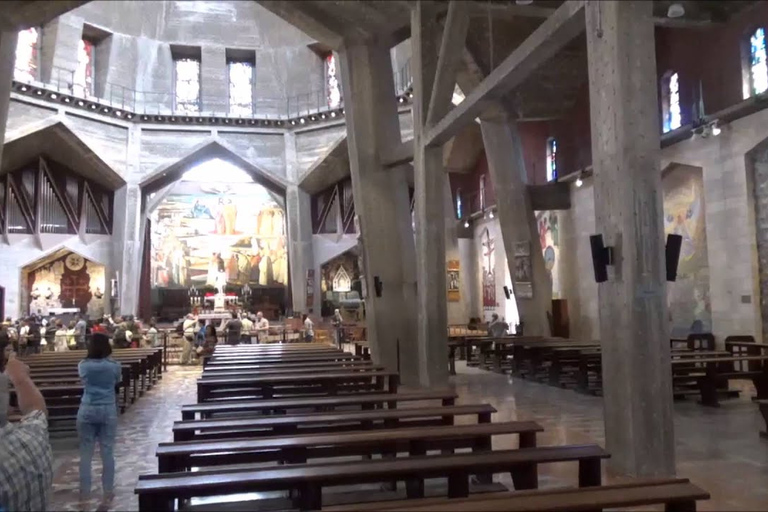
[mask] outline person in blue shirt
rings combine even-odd
[[[96,442],[98,441],[102,463],[102,481],[103,503],[109,503],[114,495],[114,480],[115,470],[114,451],[117,423],[116,387],[121,381],[121,365],[110,357],[112,350],[108,336],[102,333],[94,333],[88,347],[87,357],[78,364],[79,375],[85,387],[77,417],[77,429],[79,441],[80,461],[79,466],[80,488],[80,502],[86,501],[90,498],[91,486],[91,465]]]

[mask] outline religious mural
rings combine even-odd
[[[552,284],[553,298],[560,298],[560,293],[561,287],[559,281],[559,274],[558,270],[560,253],[560,232],[559,219],[557,211],[537,211],[536,218],[540,245],[543,252],[545,267],[550,277]]]
[[[709,274],[707,248],[705,211],[702,170],[696,167],[678,165],[667,171],[662,177],[664,220],[665,234],[677,234],[683,237],[679,263],[677,281],[667,285],[668,301],[672,327],[675,331],[686,331],[693,328],[707,332],[711,331],[711,312],[709,290]]]
[[[279,198],[260,185],[254,183],[218,184],[183,182],[156,209],[152,217],[152,286],[163,287],[216,286],[223,284],[275,287],[285,287],[288,283],[288,257],[286,241],[284,208],[278,203]]]
[[[481,243],[482,251],[481,256],[483,301],[483,309],[493,309],[497,307],[496,294],[495,263],[495,240],[491,237],[486,227],[481,237]]]
[[[460,260],[447,260],[447,277],[446,281],[447,289],[447,300],[450,302],[460,302]]]
[[[100,264],[90,261],[78,254],[68,251],[60,251],[26,267],[29,304],[28,313],[46,316],[60,313],[62,309],[77,309],[91,318],[98,318],[105,313],[105,267]]]

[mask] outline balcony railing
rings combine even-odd
[[[75,71],[54,66],[48,82],[21,80],[16,79],[21,74],[17,72],[14,81],[34,87],[39,87],[65,95],[132,113],[137,115],[156,116],[209,116],[250,119],[287,120],[309,116],[327,114],[344,108],[343,96],[337,105],[330,106],[327,91],[314,91],[287,97],[258,97],[253,99],[252,114],[230,113],[228,97],[204,101],[197,112],[176,108],[174,93],[139,90],[112,82],[101,85],[94,82],[90,90],[75,81]],[[394,76],[396,96],[404,96],[411,86],[410,60]]]

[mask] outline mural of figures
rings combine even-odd
[[[673,283],[668,283],[667,289],[672,328],[676,332],[687,332],[695,323],[698,328],[706,332],[711,331],[711,311],[709,293],[709,272],[707,250],[705,209],[702,172],[700,168],[681,165],[676,165],[664,173],[662,180],[664,198],[663,202],[665,234],[677,234],[682,236],[682,242],[677,281]]]
[[[537,211],[536,217],[539,239],[544,258],[545,266],[551,278],[552,286],[553,298],[560,298],[561,292],[561,285],[558,271],[560,252],[560,244],[559,219],[557,211]]]
[[[485,229],[481,237],[482,251],[481,257],[482,265],[482,275],[483,305],[484,309],[492,309],[497,306],[496,295],[495,262],[495,240],[491,238],[488,229]]]
[[[288,285],[288,259],[285,236],[285,217],[281,198],[257,183],[215,184],[193,181],[180,181],[152,214],[152,285],[158,287],[174,287],[240,285],[247,283],[251,286],[284,287]]]

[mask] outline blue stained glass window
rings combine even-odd
[[[765,29],[761,27],[757,29],[750,38],[750,73],[753,94],[759,94],[768,90],[768,65],[766,55]]]
[[[457,189],[456,194],[456,213],[457,219],[462,219],[463,215],[462,194],[461,189]]]
[[[556,181],[558,177],[557,160],[557,141],[553,138],[549,138],[547,142],[547,164],[546,169],[548,182]]]
[[[680,127],[682,123],[679,87],[679,76],[677,72],[669,74],[665,79],[666,81],[663,88],[663,92],[665,96],[664,101],[664,107],[663,132],[666,133]]]

